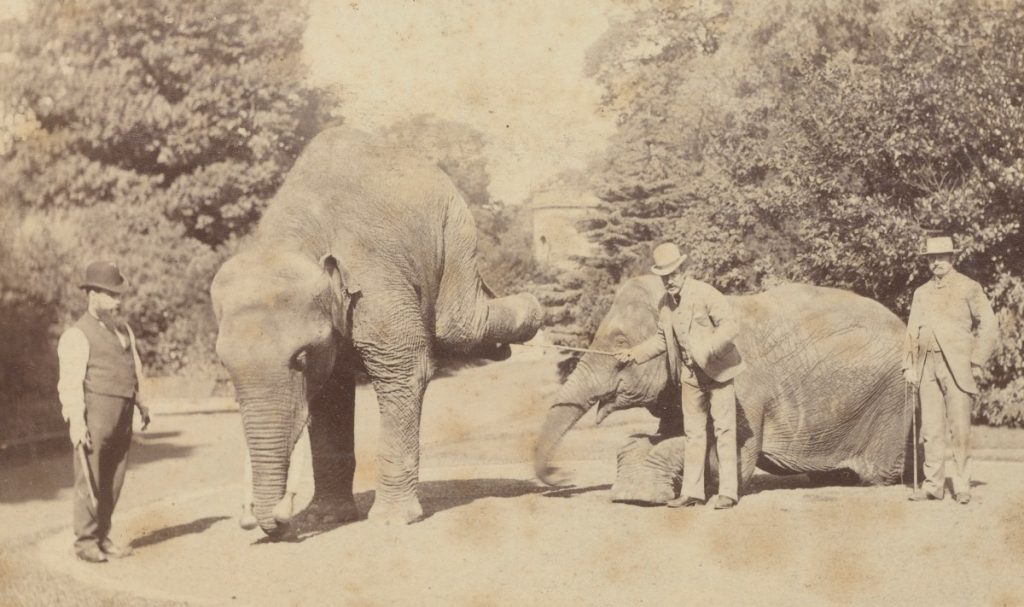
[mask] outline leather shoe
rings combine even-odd
[[[941,501],[943,498],[943,496],[938,496],[928,492],[920,491],[916,491],[912,493],[908,499],[911,501]]]
[[[971,494],[964,492],[962,492],[955,495],[955,500],[958,504],[965,505],[969,504],[971,498]]]
[[[91,563],[102,563],[108,561],[106,554],[102,551],[98,545],[90,544],[76,550],[76,555],[80,560]]]
[[[118,558],[123,558],[129,556],[133,553],[133,549],[129,546],[119,545],[109,539],[105,539],[100,542],[99,547],[102,552],[109,557]]]
[[[737,500],[727,496],[719,496],[714,507],[716,509],[728,509],[733,507],[737,505]]]
[[[672,508],[701,506],[705,501],[694,497],[688,497],[680,496],[669,501],[665,505]]]

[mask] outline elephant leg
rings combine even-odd
[[[763,442],[763,405],[759,404],[748,405],[743,398],[737,395],[737,408],[736,441],[738,446],[739,490],[741,495],[755,473]]]
[[[678,492],[681,482],[681,472],[683,468],[685,438],[680,436],[663,439],[657,436],[640,435],[632,437],[630,441],[619,450],[617,461],[617,475],[611,491],[611,501],[648,504],[662,504],[674,498]]]
[[[310,402],[310,416],[309,435],[314,485],[314,494],[311,502],[301,515],[301,520],[317,525],[347,522],[360,517],[354,501],[352,487],[356,463],[354,452],[354,426],[355,382],[353,373],[354,353],[347,353],[339,357],[332,375],[321,391]]]
[[[376,497],[368,515],[370,520],[384,524],[408,524],[422,518],[423,513],[417,494],[420,447],[419,435],[422,400],[432,369],[428,343],[424,341],[417,346],[407,346],[401,349],[380,348],[365,343],[357,344],[373,384],[378,400],[380,412],[380,431],[378,451],[378,474]]]

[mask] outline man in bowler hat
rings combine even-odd
[[[945,453],[947,445],[947,426],[951,434],[955,467],[952,482],[954,498],[958,504],[968,504],[971,498],[971,474],[970,441],[972,399],[978,392],[977,382],[998,341],[999,330],[991,305],[979,284],[953,269],[954,246],[951,236],[932,236],[927,239],[924,253],[934,277],[915,290],[909,315],[903,362],[904,378],[919,392],[921,412],[921,431],[924,444],[924,481],[922,490],[911,494],[911,501],[942,500],[945,492]]]
[[[149,410],[139,399],[139,382],[141,365],[132,329],[119,316],[121,300],[129,285],[114,263],[99,261],[90,264],[80,288],[86,292],[89,306],[76,323],[64,331],[58,343],[59,377],[58,390],[64,419],[68,422],[70,439],[74,449],[73,527],[76,538],[74,546],[76,555],[83,561],[97,563],[130,555],[132,548],[115,543],[109,536],[112,514],[122,488],[131,438],[134,407],[139,409],[143,431],[150,422]]]
[[[731,508],[738,503],[738,455],[736,437],[736,402],[733,380],[745,367],[735,343],[739,328],[727,298],[712,286],[687,275],[684,265],[686,258],[673,243],[658,245],[653,252],[654,264],[650,271],[661,277],[666,293],[659,306],[659,327],[657,333],[638,345],[614,354],[620,364],[645,363],[667,352],[671,381],[680,382],[685,441],[682,488],[680,496],[668,503],[668,507],[688,507],[702,504],[705,500],[704,475],[707,451],[707,420],[710,412],[714,429],[719,466],[719,489],[715,509]]]

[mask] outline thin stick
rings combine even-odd
[[[93,474],[89,464],[85,449],[85,445],[80,443],[75,447],[80,459],[80,465],[83,469],[82,471],[85,476],[89,486],[89,495],[91,504],[95,510],[98,506],[98,499],[96,494],[97,492],[94,483]]]
[[[918,442],[916,418],[917,390],[909,390],[910,386],[908,384],[908,392],[913,400],[913,406],[911,407],[912,421],[913,445],[913,471],[914,491],[918,491],[918,471],[917,458]]]
[[[542,344],[514,343],[510,345],[518,346],[551,349],[587,353],[592,353],[601,355],[612,356],[616,355],[612,352],[599,350],[562,346]]]

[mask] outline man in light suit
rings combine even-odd
[[[904,379],[919,390],[921,413],[921,430],[924,443],[924,481],[922,491],[910,495],[913,501],[940,500],[944,497],[947,424],[952,432],[952,448],[956,467],[953,480],[954,497],[959,504],[969,504],[971,479],[970,440],[972,397],[978,393],[977,382],[998,341],[999,330],[991,305],[979,284],[955,270],[952,263],[955,250],[950,236],[936,236],[927,239],[925,253],[934,277],[915,291],[910,312],[903,364]]]
[[[715,509],[731,508],[738,503],[738,457],[736,437],[736,403],[733,378],[745,368],[734,342],[739,330],[728,301],[723,294],[710,285],[688,276],[683,265],[686,258],[673,243],[659,245],[653,252],[654,264],[651,271],[662,278],[666,293],[659,307],[659,328],[656,334],[630,349],[619,351],[615,355],[620,364],[644,363],[667,352],[671,381],[680,382],[685,438],[683,483],[680,496],[667,504],[671,507],[687,507],[699,505],[705,502],[704,474],[707,451],[707,417],[709,410],[713,421],[719,465],[719,491]]]

